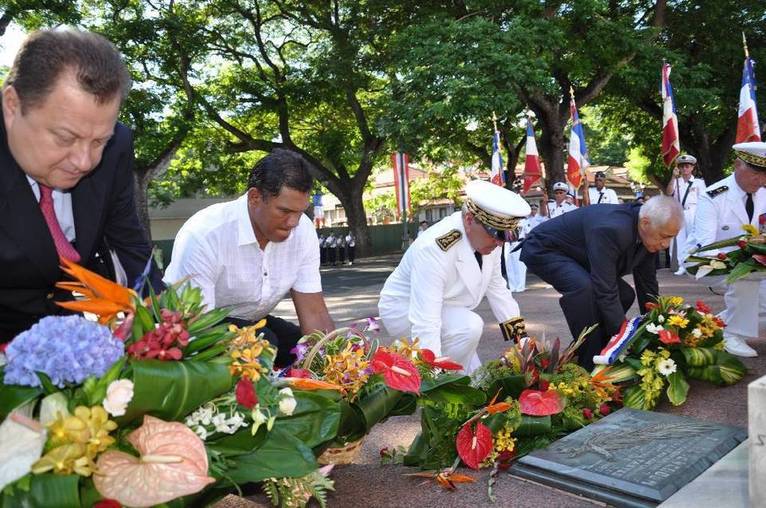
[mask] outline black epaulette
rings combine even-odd
[[[436,242],[440,249],[445,252],[457,243],[461,239],[462,233],[458,230],[454,229],[441,236],[436,238]]]
[[[713,198],[724,192],[728,191],[728,186],[724,185],[707,191],[705,192],[712,198]]]

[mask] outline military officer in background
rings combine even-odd
[[[519,308],[501,274],[501,246],[505,240],[505,233],[516,229],[520,220],[530,213],[530,207],[521,197],[509,190],[485,181],[472,181],[465,186],[466,198],[463,208],[422,232],[407,250],[400,263],[387,280],[381,292],[379,307],[380,316],[387,331],[394,338],[406,337],[419,338],[421,347],[430,349],[438,356],[447,356],[464,366],[464,372],[470,373],[481,364],[476,353],[484,324],[482,318],[474,311],[485,295],[506,339],[515,338],[523,332],[523,321],[519,315]]]
[[[758,227],[760,217],[766,217],[766,142],[747,142],[732,146],[736,156],[733,174],[709,186],[701,195],[696,211],[692,244],[696,247],[742,235],[742,224],[751,224]],[[727,324],[724,333],[726,351],[737,356],[755,357],[758,353],[745,342],[759,336],[759,309],[766,312],[766,283],[753,280],[740,280],[728,286],[724,298],[726,307],[720,316]]]
[[[676,275],[684,275],[686,271],[683,263],[688,254],[689,247],[688,240],[693,230],[695,219],[695,213],[700,197],[705,191],[705,182],[700,178],[695,178],[693,174],[697,159],[691,155],[685,154],[677,157],[676,162],[676,168],[673,173],[673,177],[666,188],[666,195],[672,196],[681,204],[684,209],[685,222],[674,242],[675,246],[673,250],[679,266]]]
[[[605,185],[606,179],[606,174],[602,171],[597,171],[594,176],[595,187],[589,187],[587,193],[589,200],[588,204],[620,204],[619,198],[614,190],[606,187]]]
[[[554,194],[554,201],[549,204],[547,193],[544,192],[543,199],[541,203],[541,213],[551,219],[577,209],[578,207],[571,203],[567,202],[567,195],[569,188],[567,184],[563,182],[555,182],[552,187]]]

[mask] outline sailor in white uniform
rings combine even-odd
[[[689,249],[694,246],[689,244],[689,240],[692,235],[694,226],[696,209],[699,201],[706,188],[704,180],[693,176],[694,168],[697,162],[696,158],[687,154],[676,157],[676,169],[666,189],[666,194],[674,197],[684,207],[685,222],[674,242],[674,251],[679,267],[675,275],[685,275],[684,261],[688,254]]]
[[[709,186],[700,196],[696,211],[692,241],[694,246],[698,247],[744,234],[742,224],[749,224],[758,227],[761,219],[766,221],[766,148],[765,142],[749,142],[733,145],[736,156],[733,174]],[[724,298],[726,308],[719,316],[728,324],[724,330],[725,348],[731,354],[746,357],[757,357],[757,352],[747,344],[746,340],[757,338],[759,333],[759,310],[766,311],[766,283],[755,280],[740,280],[728,286]]]
[[[386,330],[394,339],[402,337],[419,338],[421,347],[430,349],[438,356],[446,356],[463,365],[465,373],[470,373],[481,365],[476,351],[485,323],[474,310],[486,296],[506,340],[525,335],[523,321],[519,314],[519,307],[501,274],[501,246],[505,239],[505,232],[517,229],[520,220],[530,214],[530,207],[520,196],[502,187],[483,181],[471,181],[466,186],[466,198],[463,208],[422,232],[407,250],[400,263],[387,280],[381,292],[378,311]]]

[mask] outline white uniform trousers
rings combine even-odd
[[[518,242],[506,243],[506,270],[508,278],[508,288],[513,292],[523,292],[526,288],[526,278],[527,268],[525,263],[520,260],[521,251],[520,249],[515,252],[511,252],[518,244]]]
[[[674,256],[675,256],[679,267],[684,266],[684,261],[692,247],[697,247],[687,245],[688,241],[692,238],[692,233],[694,225],[694,220],[695,210],[685,210],[684,213],[685,220],[683,226],[679,231],[675,239],[675,249]]]
[[[740,280],[728,286],[724,298],[726,308],[718,315],[726,324],[724,332],[738,335],[744,338],[757,338],[759,334],[759,313],[766,313],[766,281]]]
[[[481,364],[476,352],[483,329],[484,324],[482,318],[476,313],[465,308],[444,306],[441,315],[442,325],[440,333],[441,339],[441,355],[447,357],[464,366],[464,374],[469,374],[478,368]],[[397,315],[386,312],[381,308],[381,320],[393,340],[403,337],[411,339],[410,324],[407,315]]]

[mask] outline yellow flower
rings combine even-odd
[[[512,452],[515,448],[516,439],[512,437],[512,430],[506,426],[497,433],[495,437],[495,450],[499,452],[507,451]]]
[[[669,317],[667,321],[668,325],[677,327],[683,329],[689,324],[689,320],[677,314],[674,314]]]
[[[365,359],[365,352],[363,348],[349,342],[342,351],[334,355],[328,355],[325,360],[324,375],[324,380],[341,386],[343,393],[353,400],[354,397],[367,381],[370,375],[365,372],[370,362]]]
[[[238,328],[234,325],[230,326],[230,331],[238,334],[238,336],[230,342],[230,355],[232,361],[229,367],[230,373],[234,376],[241,376],[256,382],[261,375],[267,373],[267,369],[261,365],[260,357],[263,353],[274,348],[269,342],[258,335],[257,331],[265,325],[265,320],[261,320],[253,326]]]
[[[393,351],[397,352],[406,358],[411,359],[415,359],[418,357],[418,353],[421,349],[419,342],[419,338],[415,338],[409,341],[405,338],[401,338],[394,342],[394,343],[390,349]]]
[[[58,417],[48,424],[49,432],[49,441],[48,443],[50,447],[56,447],[64,444],[77,443],[85,444],[89,438],[89,433],[86,422],[76,416],[64,416],[58,412]]]
[[[758,236],[759,233],[758,228],[750,224],[742,224],[742,229],[751,236]]]
[[[674,296],[669,298],[669,303],[671,306],[678,307],[682,305],[684,301],[682,297],[678,296]]]
[[[73,443],[59,446],[51,450],[33,464],[31,469],[34,474],[41,474],[47,472],[52,472],[55,474],[68,475],[74,473],[84,476],[90,476],[95,468],[94,463],[86,456],[86,448],[83,444]]]

